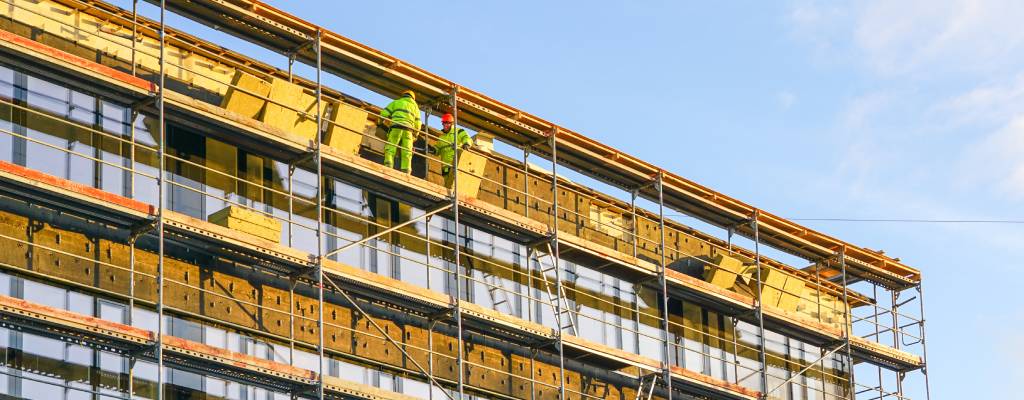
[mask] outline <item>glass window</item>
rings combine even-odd
[[[76,91],[70,91],[69,117],[72,121],[77,122],[82,125],[89,126],[96,124],[97,119],[96,98]]]
[[[200,342],[204,341],[202,335],[203,331],[202,326],[196,322],[190,321],[175,317],[167,317],[170,327],[170,329],[165,328],[165,330],[169,331],[169,335],[192,341]]]
[[[51,114],[62,116],[67,116],[69,112],[69,106],[70,90],[57,84],[28,75],[27,78],[27,103],[34,108],[49,112]]]
[[[121,323],[126,323],[126,306],[122,304],[117,303],[107,300],[99,300],[99,317],[105,320]]]
[[[0,160],[11,162],[13,161],[13,123],[13,108],[6,106],[15,98],[14,81],[14,71],[6,67],[0,66],[0,104],[6,105],[0,108],[0,119]],[[1,376],[0,381],[5,380]]]
[[[227,337],[227,333],[225,330],[210,326],[203,326],[204,336],[204,343],[211,346],[224,349],[228,349]]]
[[[21,349],[27,353],[48,358],[55,360],[64,360],[64,343],[58,340],[31,334],[22,333],[22,345]]]
[[[16,294],[12,292],[12,284],[13,280],[11,276],[4,273],[0,273],[0,295],[14,296]]]
[[[64,388],[57,386],[63,383],[57,378],[22,370],[21,375],[31,379],[20,379],[21,391],[20,395],[29,399],[58,399],[63,397]]]
[[[157,313],[137,307],[133,309],[132,320],[132,325],[139,328],[155,332],[158,328]]]
[[[66,350],[67,354],[64,360],[71,363],[82,366],[93,366],[93,350],[87,347],[78,345],[72,345],[68,344]]]
[[[227,385],[226,381],[218,378],[208,376],[204,378],[205,393],[209,396],[225,397],[227,390]]]
[[[99,354],[100,369],[107,372],[117,373],[118,374],[127,372],[126,366],[127,362],[127,358],[115,354],[101,351]]]
[[[22,280],[23,284],[23,298],[26,300],[53,307],[61,309],[66,309],[66,290],[30,280]]]
[[[68,147],[69,143],[66,139],[32,129],[28,129],[27,135],[29,140],[26,146],[26,167],[48,174],[63,178],[67,178],[69,173],[68,168],[68,156],[66,152],[62,150]]]
[[[198,374],[171,368],[167,368],[168,382],[175,386],[176,391],[182,395],[188,395],[192,394],[192,391],[203,391],[203,377]]]
[[[118,140],[119,137],[127,140],[130,129],[128,124],[129,112],[127,108],[108,102],[102,102],[101,130],[110,133],[115,137],[102,137],[98,135],[100,143],[96,146],[101,149],[100,158],[107,163],[101,163],[101,189],[115,194],[126,194],[130,191],[127,185],[130,178],[130,157],[131,147],[130,142]]]
[[[77,313],[89,316],[94,316],[95,302],[94,298],[92,296],[72,291],[68,291],[68,310]]]

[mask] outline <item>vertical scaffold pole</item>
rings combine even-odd
[[[316,118],[316,135],[315,152],[317,176],[316,204],[317,220],[316,240],[317,244],[316,270],[317,276],[318,304],[318,377],[317,386],[318,399],[324,400],[324,373],[325,369],[324,348],[324,292],[323,283],[324,279],[323,264],[323,189],[324,183],[322,165],[322,154],[321,150],[322,136],[322,111],[321,107],[322,95],[322,89],[321,74],[322,70],[321,47],[321,30],[317,28],[316,35]]]
[[[632,251],[632,255],[635,259],[638,255],[638,225],[636,209],[636,201],[639,195],[639,189],[631,189],[630,210],[632,221],[631,233]],[[639,327],[637,327],[638,331]]]
[[[431,283],[431,263],[430,228],[431,216],[425,217],[424,227],[425,239],[424,239],[426,259],[426,288],[433,290]],[[433,342],[434,330],[437,320],[432,317],[429,323],[428,330],[427,345],[428,349],[427,354],[427,372],[429,376],[434,376],[434,346]],[[428,400],[434,400],[434,386],[431,384],[428,395]]]
[[[454,252],[456,291],[454,299],[454,316],[456,321],[458,348],[456,361],[458,377],[457,381],[458,399],[464,399],[464,378],[465,374],[464,359],[464,343],[461,304],[462,299],[462,283],[460,223],[459,196],[458,190],[459,184],[459,162],[458,129],[458,86],[452,86],[451,91],[451,106],[453,117],[452,131],[454,140],[452,144],[453,148],[452,172],[453,176],[452,199],[453,218],[455,235]]]
[[[524,217],[529,217],[529,207],[530,203],[529,198],[529,168],[528,159],[530,152],[530,146],[528,145],[523,147],[523,156],[522,160],[523,168],[523,185],[524,213]]]
[[[562,319],[563,312],[562,305],[567,304],[567,299],[563,299],[564,292],[562,286],[562,271],[559,252],[558,225],[559,204],[558,199],[557,148],[557,141],[558,127],[551,131],[550,141],[552,178],[552,214],[551,218],[552,224],[551,242],[552,256],[556,278],[556,294],[555,319],[557,327],[556,332],[556,342],[559,358],[559,399],[566,399],[564,349],[562,336],[564,327]],[[571,319],[572,317],[566,309],[565,315]]]
[[[763,311],[762,283],[763,283],[759,245],[759,210],[755,208],[751,222],[754,237],[756,282],[756,316],[758,321],[759,337],[759,350],[758,348],[760,367],[759,371],[761,391],[763,399],[767,397],[767,379],[766,344]]]
[[[873,306],[873,310],[872,314],[874,329],[874,337],[876,341],[881,341],[881,326],[879,320],[879,307],[877,302],[871,306]],[[884,387],[883,383],[884,379],[883,374],[883,368],[880,366],[876,366],[877,376],[877,383],[878,399],[885,399]],[[878,284],[872,284],[872,298],[878,299]],[[896,382],[900,382],[898,378]],[[895,314],[892,315],[895,319]]]
[[[925,321],[925,315],[923,287],[919,282],[917,287],[920,310],[920,321],[919,321],[921,337],[920,339],[922,347],[922,359],[923,365],[922,372],[924,377],[925,385],[926,400],[930,400],[930,391],[927,350],[926,342]]]
[[[849,301],[847,273],[845,259],[845,245],[840,247],[838,254],[842,281],[843,295],[843,308],[845,325],[844,328],[845,335],[844,340],[844,344],[846,351],[846,357],[848,365],[848,379],[851,400],[856,398],[856,388],[854,378],[854,364],[852,356],[852,351],[850,343],[852,332],[852,315]]]
[[[156,228],[158,236],[158,255],[156,287],[157,293],[156,307],[157,311],[157,337],[155,350],[157,362],[157,389],[156,400],[163,400],[164,382],[164,363],[162,346],[164,326],[164,311],[163,306],[164,292],[163,283],[165,250],[164,245],[164,207],[166,168],[166,162],[165,155],[167,138],[165,120],[165,47],[165,37],[166,33],[165,18],[166,7],[165,0],[160,0],[160,27],[158,104],[159,147],[158,193],[157,221]]]
[[[657,184],[659,208],[660,255],[660,260],[659,279],[663,326],[662,334],[663,338],[663,361],[662,365],[664,377],[668,395],[667,399],[672,400],[673,396],[672,389],[671,360],[670,361],[671,347],[669,341],[670,337],[669,328],[669,320],[667,282],[666,273],[667,265],[664,202],[664,194],[663,185],[664,171],[660,169],[657,178]]]
[[[132,0],[132,28],[131,61],[131,72],[132,76],[136,76],[137,71],[136,52],[136,44],[138,41],[137,16],[138,0]]]
[[[898,307],[899,301],[899,292],[895,290],[887,290],[890,295],[890,309],[892,325],[891,331],[892,335],[893,345],[895,349],[900,350],[901,345],[900,334],[900,327]],[[905,374],[901,372],[897,372],[896,387],[896,394],[897,398],[901,398],[903,395],[903,381],[905,377]],[[874,288],[878,288],[876,284]]]
[[[126,317],[127,324],[134,327],[133,312],[135,305],[135,274],[136,258],[135,254],[136,248],[137,234],[133,231],[129,240],[129,287],[128,310]],[[127,197],[134,199],[136,198],[135,193],[134,181],[135,177],[135,121],[138,114],[133,108],[129,112],[129,133],[130,137],[129,160],[129,169],[127,188]],[[128,376],[127,389],[129,398],[134,397],[134,368],[136,361],[136,356],[132,353],[128,358]]]

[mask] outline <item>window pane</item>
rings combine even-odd
[[[22,280],[24,287],[24,299],[27,300],[56,308],[65,309],[66,294],[65,290],[29,280]]]

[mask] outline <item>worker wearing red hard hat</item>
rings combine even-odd
[[[410,90],[404,90],[400,98],[394,100],[388,106],[381,110],[380,114],[383,123],[388,129],[388,142],[385,146],[384,153],[384,166],[393,167],[395,152],[400,154],[399,169],[409,174],[412,155],[412,145],[416,135],[421,127],[420,112],[415,97],[415,93]]]
[[[447,187],[451,187],[454,180],[452,166],[455,156],[456,149],[463,150],[467,149],[473,144],[473,140],[469,136],[464,129],[458,128],[454,126],[455,121],[452,114],[447,113],[442,116],[442,133],[432,148],[441,163],[441,173]]]

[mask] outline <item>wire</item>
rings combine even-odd
[[[985,224],[1024,224],[1024,220],[955,220],[921,219],[867,219],[845,218],[790,218],[790,220],[797,221],[819,221],[842,222],[885,222],[908,223],[962,223]]]
[[[889,219],[853,218],[787,218],[792,221],[814,221],[837,222],[877,222],[900,223],[947,223],[970,224],[1024,224],[1024,220],[965,220],[943,219],[916,219],[894,218]],[[692,216],[684,214],[666,214],[666,217],[686,217],[693,218]]]

